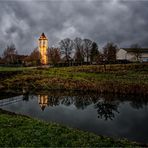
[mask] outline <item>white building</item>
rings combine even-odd
[[[132,62],[139,61],[144,62],[148,62],[148,48],[142,48],[137,52],[139,52],[138,55],[139,55],[138,58],[138,60],[136,55],[137,51],[135,49],[129,48],[121,48],[117,53],[117,60],[127,60]]]

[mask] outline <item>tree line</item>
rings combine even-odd
[[[64,39],[59,42],[57,47],[49,47],[47,51],[48,60],[49,64],[56,65],[61,63],[65,63],[69,65],[73,63],[80,65],[87,64],[94,64],[111,63],[115,63],[117,59],[116,58],[116,54],[119,49],[119,48],[116,44],[112,42],[108,42],[102,49],[99,49],[99,47],[97,43],[89,39],[82,39],[78,37],[77,36],[74,40],[67,38]],[[19,55],[14,44],[13,43],[9,45],[8,45],[4,51],[2,56],[0,59],[2,61],[6,64],[15,64],[34,65],[40,65],[40,53],[37,47],[32,51],[30,55]],[[140,48],[138,44],[131,45],[132,48],[136,48],[138,49]],[[137,56],[138,58],[138,53]]]

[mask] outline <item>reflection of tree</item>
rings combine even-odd
[[[80,109],[85,109],[88,105],[92,104],[92,100],[91,97],[87,96],[76,96],[75,99],[75,103],[74,103],[77,108]]]
[[[61,98],[61,104],[63,104],[67,106],[69,106],[73,104],[74,102],[74,98],[73,97],[65,96]]]
[[[132,99],[130,103],[131,106],[136,109],[140,109],[141,107],[141,109],[145,106],[147,106],[148,102],[147,98],[146,97],[142,97],[138,96],[139,97],[132,97]]]
[[[29,101],[29,94],[27,93],[23,95],[23,100],[25,101]]]
[[[95,108],[97,108],[98,116],[98,118],[104,118],[106,120],[111,119],[112,121],[115,116],[115,112],[119,113],[118,110],[118,102],[114,101],[107,100],[105,99],[97,101],[100,99],[100,96],[96,95],[84,95],[66,96],[55,95],[51,94],[53,95],[38,95],[39,104],[40,104],[42,110],[43,110],[48,106],[56,106],[62,104],[66,106],[74,105],[77,109],[81,109],[83,110],[88,106],[91,104],[95,104]]]
[[[114,102],[99,101],[98,101],[96,105],[95,104],[95,108],[97,108],[98,116],[98,118],[102,118],[100,119],[104,118],[106,120],[111,119],[109,120],[113,120],[113,119],[115,116],[115,112],[118,113],[119,113],[118,110],[118,104],[117,104]]]
[[[92,97],[88,96],[86,96],[82,95],[84,96],[80,95],[81,96],[77,95],[78,96],[69,96],[71,97],[67,96],[62,97],[61,104],[63,104],[67,106],[69,106],[73,104],[73,106],[74,104],[76,108],[79,109],[84,109],[89,105],[93,103]]]
[[[115,95],[117,96],[113,95],[109,97],[114,98],[110,100],[114,101],[112,100],[119,100],[117,101],[121,103],[127,101],[128,101],[131,107],[136,109],[140,109],[141,108],[142,110],[143,107],[148,105],[148,101],[147,96],[143,96],[133,95]],[[106,96],[105,99],[106,101]]]
[[[61,95],[61,96],[58,94],[59,95],[53,94],[49,95],[38,95],[38,98],[40,106],[44,106],[40,108],[44,108],[41,110],[44,110],[46,106],[57,106],[61,104],[66,105],[64,106],[69,106],[73,104],[77,109],[84,109],[89,105],[93,103],[96,103],[99,98],[99,96],[97,95],[83,95],[67,96],[67,95],[65,96]]]
[[[52,95],[48,96],[49,105],[52,106],[56,106],[60,104],[59,99],[60,101],[60,97],[55,95]]]
[[[44,101],[43,102],[43,106],[45,106],[44,108],[47,106],[55,106],[62,105],[69,106],[73,105],[74,106],[78,109],[82,109],[82,110],[86,109],[89,105],[94,104],[95,104],[95,108],[97,109],[98,117],[99,118],[107,120],[112,120],[115,118],[115,114],[118,113],[118,106],[120,102],[121,104],[125,101],[129,101],[132,107],[137,109],[142,108],[148,103],[147,98],[131,96],[122,96],[110,94],[103,95],[99,95],[94,93],[87,94],[83,94],[81,93],[77,94],[69,93],[71,94],[55,93],[51,93],[43,96],[46,96]],[[24,94],[24,100],[28,100],[27,95],[25,96]],[[40,96],[42,96],[41,94]],[[29,97],[30,99],[30,96]]]

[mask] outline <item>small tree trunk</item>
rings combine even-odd
[[[104,70],[106,73],[106,64],[104,64]]]

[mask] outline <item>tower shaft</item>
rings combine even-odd
[[[38,44],[39,49],[40,53],[40,60],[41,64],[45,65],[48,64],[48,57],[47,53],[48,47],[48,40],[46,36],[44,34],[43,32],[39,39]]]

